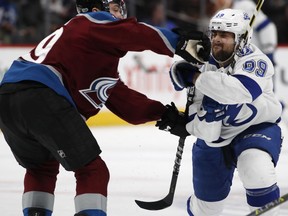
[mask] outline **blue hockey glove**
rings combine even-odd
[[[206,111],[205,118],[206,122],[220,121],[224,119],[226,116],[226,106],[222,104],[219,103],[211,98],[207,96],[204,96],[202,102],[202,106],[205,111]]]
[[[195,73],[200,71],[199,70],[198,67],[194,66],[191,64],[185,61],[177,61],[179,62],[174,62],[174,63],[171,67],[169,72],[170,78],[174,87],[174,88],[176,91],[180,91],[189,86],[193,86],[193,83],[192,83]]]
[[[174,103],[172,102],[170,106],[170,104],[166,105],[166,110],[159,121],[157,121],[156,126],[157,127],[161,130],[167,131],[174,135],[181,137],[185,137],[189,135],[191,135],[187,132],[186,127],[187,119],[184,114],[183,112],[179,112]]]
[[[209,38],[202,32],[193,30],[193,29],[174,28],[172,31],[179,35],[179,41],[177,45],[175,54],[179,55],[180,56],[187,61],[192,63],[195,64],[204,64],[204,62],[209,60],[211,48],[211,43]]]

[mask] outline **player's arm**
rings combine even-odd
[[[165,111],[165,106],[161,102],[150,99],[147,96],[127,87],[122,81],[118,81],[111,94],[105,104],[107,108],[120,118],[131,124],[142,124],[147,122],[159,120],[161,116]]]
[[[150,50],[156,53],[166,55],[173,57],[175,53],[190,62],[201,64],[208,60],[211,47],[209,38],[204,33],[188,29],[177,29],[171,30],[164,28],[156,27],[143,23],[138,22],[133,18],[130,18],[122,20],[108,23],[104,25],[95,24],[94,29],[104,27],[101,32],[109,41],[109,45],[114,48],[123,52],[134,51],[139,51]]]
[[[130,23],[130,27],[131,31],[127,32],[134,38],[131,40],[131,45],[134,46],[133,39],[140,40],[141,42],[136,42],[136,44],[141,45],[142,44],[145,39],[147,47],[142,50],[149,49],[160,54],[159,51],[164,50],[168,48],[172,53],[171,57],[175,54],[180,56],[187,61],[193,63],[202,64],[209,59],[210,52],[211,48],[210,40],[204,33],[186,28],[188,29],[181,29],[179,28],[171,30],[164,28],[148,25],[144,23],[136,23]],[[141,32],[140,36],[137,31]],[[135,34],[135,36],[132,35]]]
[[[195,85],[196,89],[218,102],[222,104],[227,104],[250,103],[262,94],[262,90],[268,87],[271,80],[273,66],[270,61],[269,63],[266,56],[264,59],[259,58],[247,59],[235,65],[235,73],[232,75],[225,73],[220,69],[217,71],[207,71],[200,73],[199,69],[186,62],[178,62],[174,63],[170,70],[170,76],[176,90],[180,90],[188,86]]]
[[[235,76],[228,75],[219,71],[207,71],[200,73],[199,69],[191,64],[184,61],[179,61],[174,63],[170,69],[169,74],[175,90],[181,90],[189,86],[194,86],[203,94],[208,96],[221,103],[226,104],[233,104],[242,102],[247,103],[251,103],[252,99],[251,95],[241,80],[246,83],[251,82],[249,88],[251,88],[258,85],[248,78],[239,76],[238,75],[239,79]]]
[[[161,130],[167,131],[174,135],[184,137],[189,135],[193,135],[197,137],[206,141],[211,142],[219,140],[221,131],[222,121],[226,116],[226,106],[222,105],[208,97],[203,96],[200,92],[198,96],[197,92],[194,97],[193,102],[189,107],[188,116],[185,116],[183,112],[178,111],[174,103],[166,105],[166,110],[162,116],[160,120],[158,120],[156,126]]]
[[[217,71],[207,71],[199,75],[196,80],[195,83],[196,88],[206,95],[212,98],[222,104],[229,104],[250,103],[255,100],[265,91],[273,91],[272,78],[274,73],[274,69],[272,64],[265,55],[259,56],[248,56],[239,60],[235,66],[234,73],[231,75],[221,72],[221,70]]]
[[[205,140],[211,142],[219,139],[221,130],[221,126],[222,124],[221,120],[225,118],[226,114],[225,106],[222,105],[208,97],[203,95],[198,89],[195,89],[195,94],[193,98],[193,103],[189,107],[188,116],[189,114],[189,120],[187,120],[185,125],[185,129],[188,133]],[[174,63],[170,69],[169,74],[175,90],[179,91],[183,89],[194,85],[197,78],[200,74],[199,68],[185,61],[179,61]],[[161,128],[167,128],[168,123]],[[162,123],[162,125],[166,122]]]
[[[227,75],[227,74],[215,71],[208,71],[200,74],[197,78],[195,84],[196,88],[204,94],[223,104],[251,103],[254,100],[260,95],[262,94],[262,90],[257,82],[249,77],[244,75]]]
[[[189,121],[186,126],[187,131],[191,134],[199,138],[209,142],[217,141],[220,137],[222,124],[222,120],[226,117],[226,105],[221,104],[214,100],[206,96],[198,98],[196,98],[195,102],[191,105],[189,115]]]

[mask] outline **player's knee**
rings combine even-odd
[[[79,169],[75,171],[75,176],[77,180],[77,195],[81,194],[90,193],[96,193],[101,194],[107,197],[107,188],[110,176],[109,171],[105,163],[101,158],[99,155],[97,158],[82,168]]]
[[[237,167],[240,179],[243,183],[243,185],[246,189],[247,202],[251,206],[259,207],[264,205],[278,198],[279,198],[279,189],[276,183],[276,177],[275,168],[271,156],[267,153],[261,150],[257,149],[248,149],[241,153],[238,158]]]
[[[267,152],[257,149],[249,149],[242,152],[238,158],[237,165],[238,173],[243,185],[246,189],[250,189],[265,188],[275,184],[277,180],[276,181],[276,177],[275,168],[271,156]]]
[[[90,170],[91,174],[92,173],[102,177],[102,181],[107,182],[107,184],[108,184],[110,176],[109,170],[106,164],[99,155],[98,157],[89,164],[85,166]]]
[[[201,200],[196,197],[192,195],[187,201],[187,211],[189,215],[190,216],[203,216],[220,215],[223,210],[224,206],[224,200],[213,202],[209,202]]]

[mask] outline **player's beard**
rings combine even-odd
[[[227,51],[223,50],[223,48],[222,46],[220,50],[219,47],[222,45],[217,45],[218,49],[216,47],[216,51],[213,47],[212,50],[213,57],[218,61],[221,62],[223,62],[227,60],[233,55],[233,51]]]

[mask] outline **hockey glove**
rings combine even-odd
[[[210,122],[219,121],[223,120],[226,116],[226,106],[222,104],[221,104],[209,97],[208,96],[204,96],[202,102],[202,106],[205,111],[206,111],[205,118],[206,122]]]
[[[195,64],[204,64],[204,62],[209,60],[210,53],[211,49],[211,44],[210,40],[204,33],[199,31],[189,30],[178,28],[172,29],[172,31],[176,33],[180,36],[179,41],[177,45],[175,54],[179,55],[181,57],[187,61],[192,63]]]
[[[177,61],[179,62],[175,62],[171,67],[169,72],[170,78],[174,87],[174,88],[176,91],[180,91],[189,86],[193,86],[193,79],[196,72],[198,72],[200,73],[197,67],[185,61]]]
[[[172,134],[181,137],[185,137],[189,135],[191,135],[187,132],[186,127],[187,120],[185,117],[183,112],[179,112],[174,103],[172,102],[170,106],[170,104],[166,105],[166,110],[159,121],[157,121],[156,126],[157,127],[161,130],[168,131]]]

